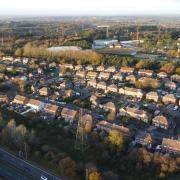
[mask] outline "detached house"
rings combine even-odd
[[[136,77],[133,75],[129,75],[127,76],[126,77],[126,81],[128,81],[130,83],[134,84],[136,80]]]
[[[67,108],[63,108],[61,112],[61,113],[62,118],[66,119],[64,120],[71,123],[76,120],[78,112],[75,110]]]
[[[49,92],[47,87],[42,87],[44,88],[39,89],[39,92],[40,96],[48,96],[48,94]]]
[[[76,65],[75,67],[75,71],[81,71],[83,67],[81,66],[83,65]]]
[[[7,95],[0,95],[0,103],[8,103],[9,101],[9,97],[8,99]]]
[[[96,79],[98,75],[98,73],[97,72],[89,71],[86,76],[86,78],[92,79]]]
[[[76,74],[77,77],[84,78],[86,77],[86,71],[77,71]]]
[[[174,82],[168,81],[170,82],[166,82],[165,85],[165,87],[171,89],[171,90],[175,90],[176,88],[176,83]]]
[[[44,108],[44,110],[45,112],[50,114],[54,116],[57,114],[59,107],[55,105],[51,104],[46,104]]]
[[[162,101],[166,104],[170,103],[175,104],[176,102],[176,96],[175,98],[174,94],[168,94],[164,96],[163,95]]]
[[[84,68],[88,71],[93,71],[94,69],[92,65],[88,65]]]
[[[159,98],[158,93],[156,92],[152,92],[154,91],[147,93],[146,95],[146,99],[149,100],[153,100],[154,102],[158,102]]]
[[[117,73],[113,75],[112,79],[122,81],[123,79],[123,77],[121,73]]]
[[[113,102],[109,102],[107,103],[102,105],[102,107],[105,111],[109,111],[116,112],[116,107],[114,103]]]
[[[97,86],[97,84],[96,80],[91,80],[87,81],[87,86],[90,86],[96,88]]]
[[[112,73],[116,71],[116,68],[114,66],[111,66],[107,67],[108,68],[104,71],[107,72]]]
[[[180,140],[176,140],[165,138],[163,138],[162,145],[161,144],[161,149],[165,152],[172,153],[178,155],[180,155]]]
[[[96,71],[101,72],[103,72],[105,70],[104,66],[97,66]]]
[[[42,110],[44,107],[44,103],[38,100],[34,99],[30,99],[28,103],[27,102],[27,106],[28,106],[38,111]]]
[[[171,80],[178,82],[180,82],[180,75],[176,74],[175,74],[171,76]]]
[[[99,77],[98,75],[98,79],[102,79],[107,80],[110,78],[110,73],[100,72]]]
[[[111,92],[118,93],[118,89],[116,85],[114,84],[110,84],[112,85],[107,86],[107,92]]]
[[[167,118],[164,116],[157,116],[152,119],[152,124],[157,127],[160,127],[164,129],[168,129],[169,125]]]
[[[90,101],[92,105],[97,106],[98,104],[97,99],[98,99],[96,95],[94,93],[92,96],[91,94]]]
[[[13,101],[13,103],[20,104],[24,105],[28,103],[29,99],[28,98],[24,96],[16,95]]]
[[[165,72],[161,72],[157,74],[158,79],[159,78],[163,78],[162,79],[167,77],[167,74]]]
[[[104,82],[101,82],[97,83],[97,89],[101,89],[105,91],[107,90],[107,84]]]
[[[153,138],[151,134],[144,131],[140,131],[136,136],[135,138],[135,142],[138,144],[142,144],[140,145],[145,146],[151,148],[153,143]]]

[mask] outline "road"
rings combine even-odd
[[[62,180],[62,178],[56,176],[49,172],[42,169],[41,168],[34,165],[29,162],[22,159],[12,154],[1,148],[0,149],[0,175],[4,176],[6,179],[15,180],[29,180],[27,179],[41,180],[41,176],[43,176],[47,178],[47,180]]]

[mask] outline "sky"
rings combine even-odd
[[[56,16],[59,15],[175,15],[180,14],[180,0],[0,0],[0,15],[47,15],[45,16],[52,15]]]

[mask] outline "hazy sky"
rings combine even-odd
[[[137,14],[159,15],[166,14],[180,14],[180,0],[0,0],[0,15],[113,15],[132,14],[130,15]]]

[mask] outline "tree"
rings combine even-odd
[[[15,52],[15,56],[17,57],[21,57],[23,54],[23,50],[21,48],[17,48]]]
[[[168,63],[166,64],[161,67],[161,71],[163,71],[167,73],[168,74],[173,74],[175,70],[175,66],[171,63]]]
[[[111,130],[109,134],[108,139],[111,144],[119,146],[124,144],[124,140],[122,134],[121,135],[118,131],[114,130]]]
[[[119,180],[118,175],[111,171],[106,171],[108,172],[104,172],[103,175],[103,180]]]
[[[75,177],[76,175],[76,162],[71,159],[70,157],[67,157],[59,161],[58,167],[59,171],[62,175],[70,176],[71,177]]]
[[[98,171],[94,171],[90,173],[89,176],[89,180],[101,180],[102,179],[100,173],[96,172]]]
[[[180,68],[176,68],[176,73],[180,75]]]
[[[144,60],[140,60],[136,65],[136,67],[135,65],[136,69],[142,69],[144,67],[145,63],[145,61]]]

